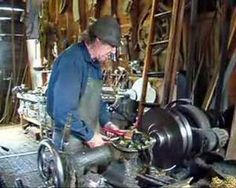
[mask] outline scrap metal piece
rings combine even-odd
[[[193,179],[191,176],[190,178],[183,180],[177,182],[171,185],[165,186],[162,187],[164,188],[191,188],[192,186],[190,184]]]

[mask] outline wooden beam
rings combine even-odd
[[[165,105],[171,101],[173,96],[174,86],[176,77],[177,65],[178,65],[179,51],[180,46],[181,34],[183,24],[183,20],[184,10],[185,0],[174,0],[173,5],[171,21],[171,25],[169,37],[169,43],[168,43],[166,59],[165,65],[164,86],[163,92],[162,105]]]

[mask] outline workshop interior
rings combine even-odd
[[[26,188],[30,187],[47,188],[73,187],[138,188],[180,188],[187,187],[236,188],[236,10],[236,1],[232,0],[69,0],[0,0],[0,187]],[[55,146],[52,140],[54,121],[47,111],[47,91],[52,70],[56,58],[71,45],[80,42],[83,32],[105,14],[116,18],[121,28],[121,41],[116,50],[102,66],[102,85],[101,98],[104,102],[112,122],[120,128],[120,132],[107,129],[100,129],[103,139],[107,141],[105,145],[93,148],[80,148],[70,151],[71,127],[73,119],[69,114],[64,127],[60,150]]]

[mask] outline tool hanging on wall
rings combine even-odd
[[[126,0],[123,5],[123,13],[127,15],[130,14],[131,9],[133,2],[133,0]]]
[[[97,1],[97,2],[95,6],[95,10],[94,15],[95,18],[99,18],[101,15],[101,11],[103,7],[104,3],[104,0],[101,0]]]
[[[86,2],[88,1],[84,0],[79,0],[79,10],[80,20],[79,20],[81,32],[82,32],[87,29],[87,27],[88,19],[86,9],[87,11],[87,4]]]
[[[59,0],[59,14],[63,14],[66,10],[68,6],[68,0]]]
[[[111,15],[117,17],[118,16],[117,13],[117,2],[118,4],[117,0],[111,0]]]

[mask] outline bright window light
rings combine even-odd
[[[5,7],[4,7],[0,7],[0,10],[11,11],[16,11],[21,12],[25,10],[21,8],[19,8]]]
[[[5,20],[11,20],[11,18],[9,17],[0,17],[0,21]]]

